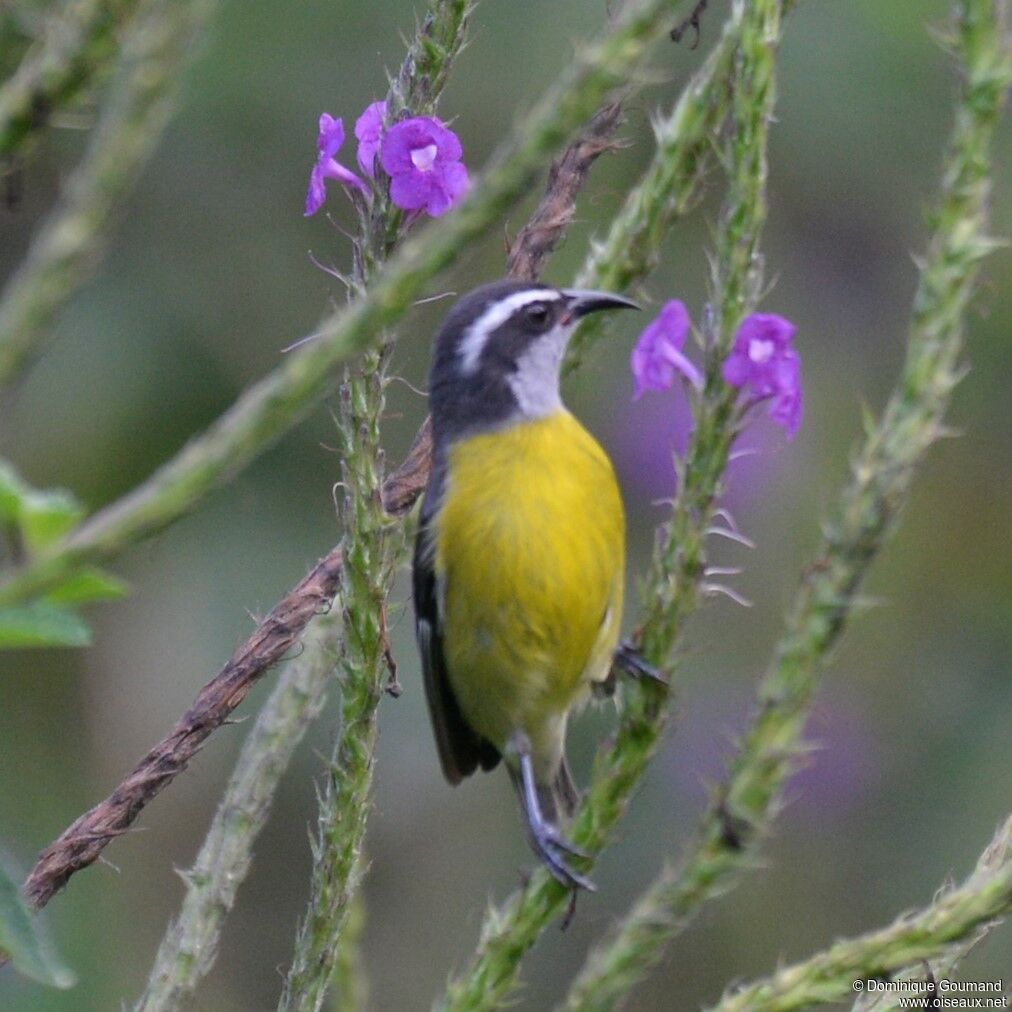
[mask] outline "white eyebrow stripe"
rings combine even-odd
[[[468,327],[458,347],[462,370],[466,375],[474,372],[490,335],[519,309],[534,302],[559,300],[562,296],[560,292],[550,289],[530,289],[517,292],[495,303]]]

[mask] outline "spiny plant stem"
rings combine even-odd
[[[772,82],[779,29],[778,0],[757,0],[735,16],[742,17],[741,52],[735,79],[735,114],[740,120],[729,156],[732,174],[719,251],[718,291],[721,296],[721,346],[727,347],[744,307],[743,293],[754,270],[755,251],[764,217],[765,148],[774,95]],[[680,623],[696,603],[703,542],[731,438],[728,428],[734,396],[724,389],[716,366],[711,364],[682,495],[672,530],[659,545],[652,588],[644,600],[663,593],[667,610],[649,607],[641,638],[645,656],[654,665],[667,667]],[[516,987],[520,961],[550,920],[564,909],[568,892],[539,867],[527,886],[486,916],[475,957],[466,972],[450,984],[442,1008],[458,1010],[490,1009],[502,1004]],[[594,854],[603,847],[652,757],[666,718],[669,690],[662,686],[636,683],[626,688],[620,726],[614,741],[598,753],[588,794],[574,822],[572,837],[577,847]],[[679,553],[672,537],[681,536],[694,548],[691,554]]]
[[[16,154],[23,154],[30,140],[46,123],[52,113],[66,106],[91,85],[107,67],[116,49],[116,31],[136,5],[136,0],[74,0],[48,22],[42,42],[30,50],[16,71],[0,88],[0,163]]]
[[[334,629],[339,625],[340,607],[334,606],[329,613],[312,620],[305,634],[300,655],[287,663],[244,744],[205,839],[192,868],[183,875],[187,891],[178,917],[170,926],[161,943],[143,996],[137,1001],[134,1012],[172,1012],[188,1001],[215,961],[222,924],[234,904],[239,885],[245,880],[252,858],[252,845],[268,818],[276,788],[308,726],[322,708],[337,660],[333,648]]]
[[[141,4],[128,27],[116,73],[88,151],[68,182],[63,198],[38,232],[22,265],[8,282],[0,298],[0,386],[9,383],[34,355],[38,354],[55,316],[92,270],[114,209],[132,188],[171,118],[183,67],[194,54],[199,36],[213,6],[212,0],[154,0]]]
[[[700,68],[692,76],[669,114],[653,122],[657,148],[646,171],[628,196],[603,241],[592,241],[590,253],[575,280],[574,286],[625,292],[633,288],[655,270],[662,242],[676,220],[688,212],[700,197],[711,151],[716,149],[722,124],[728,118],[734,93],[730,81],[739,45],[745,6],[736,2],[723,28],[721,38]],[[609,324],[603,317],[590,317],[580,326],[568,348],[563,372],[567,375],[578,367]],[[784,15],[796,3],[782,3]]]
[[[231,849],[243,858],[206,863],[199,876],[199,891],[191,885],[178,922],[170,926],[152,972],[149,989],[137,1010],[169,1012],[189,997],[213,963],[223,920],[247,871],[253,844],[263,821],[248,820],[234,830]],[[299,671],[286,672],[263,708],[234,775],[248,791],[259,790],[258,804],[266,811],[278,780],[304,730],[304,722],[294,726],[291,741],[279,741],[276,735],[257,733],[260,727],[290,726],[300,714],[305,723],[320,710],[329,674],[340,660],[347,679],[350,648],[338,638],[335,621],[318,619],[303,642],[302,663],[315,680],[305,687]],[[363,504],[374,521],[375,489],[382,486],[379,420],[382,413],[385,351],[368,352],[363,367],[355,374],[346,371],[342,399],[341,429],[347,452],[345,467],[358,464],[354,483],[345,475],[347,495],[345,512],[349,531],[362,534],[362,525],[355,522]],[[395,87],[400,101],[424,94],[422,109],[433,112],[454,59],[465,43],[467,7],[456,0],[433,0],[391,88],[390,103]],[[354,900],[347,912],[344,935],[332,952],[333,982],[337,1007],[358,1008],[366,990],[358,958],[356,935],[365,913]],[[397,241],[396,223],[399,216],[383,193],[377,195],[373,214],[363,224],[368,238],[356,242],[356,279],[359,295]],[[355,630],[355,643],[363,643],[361,623],[378,620],[382,646],[385,642],[385,597],[391,570],[379,567],[364,574],[367,581],[380,581],[382,593],[378,607],[372,602],[349,604],[339,595],[330,614],[345,618],[345,630]],[[359,589],[370,545],[361,537],[345,544],[342,585]],[[219,823],[229,819],[233,810],[250,806],[242,791],[224,798],[198,859],[218,852]],[[268,784],[242,776],[244,767],[273,769],[273,782]],[[346,686],[344,724],[348,725],[347,703],[351,695]],[[364,819],[366,794],[361,799]]]
[[[109,559],[178,519],[212,489],[230,480],[304,416],[332,387],[333,365],[368,347],[408,310],[430,280],[450,264],[527,190],[532,177],[582,123],[586,122],[613,89],[626,85],[652,43],[664,36],[669,15],[681,0],[637,0],[627,5],[605,34],[578,52],[559,79],[521,124],[463,203],[452,213],[426,227],[400,248],[365,297],[357,299],[322,323],[317,339],[290,353],[282,366],[250,388],[221,417],[141,486],[88,520],[61,542],[0,582],[0,605],[24,600],[54,585],[81,564]]]
[[[369,989],[362,951],[362,937],[366,916],[365,902],[361,892],[356,892],[351,901],[335,958],[335,965],[331,980],[329,1012],[361,1012],[366,1009]]]
[[[986,938],[993,929],[1000,927],[1003,921],[993,920],[981,924],[954,941],[946,945],[930,957],[917,961],[898,971],[890,972],[889,979],[893,981],[939,981],[954,978],[958,964],[972,949]],[[852,1012],[894,1012],[901,1008],[901,1000],[908,996],[900,991],[869,991],[865,989],[853,1004]],[[1006,832],[1004,843],[996,846],[994,841],[978,863],[975,877],[983,868],[994,866],[994,859],[1001,855],[1003,845],[1007,852],[1008,837]]]
[[[362,919],[359,887],[364,868],[363,846],[371,795],[378,708],[387,678],[394,678],[386,625],[387,605],[402,540],[403,525],[385,512],[380,490],[384,487],[384,463],[380,427],[385,405],[387,367],[393,344],[382,336],[366,349],[359,363],[345,368],[340,394],[339,432],[342,446],[343,633],[339,646],[342,718],[320,802],[309,907],[297,934],[294,955],[279,1004],[281,1012],[321,1008],[331,985],[337,982],[341,1002],[353,1001],[362,988],[353,914]],[[468,4],[453,0],[433,0],[397,77],[392,80],[387,100],[388,116],[405,109],[413,113],[433,112],[453,61],[465,42]],[[385,192],[377,193],[370,217],[363,220],[364,237],[356,243],[351,294],[362,300],[403,233],[402,217]]]
[[[383,460],[378,427],[384,405],[386,350],[369,350],[363,358],[360,374],[348,371],[341,393],[340,433],[342,437],[344,501],[342,513],[345,546],[343,584],[344,635],[339,649],[342,693],[341,726],[321,796],[309,908],[297,935],[294,957],[279,1007],[281,1011],[321,1009],[340,953],[341,935],[362,874],[362,849],[372,783],[377,708],[384,689],[386,639],[385,620],[387,596],[393,573],[393,521],[384,511],[378,491],[382,486]]]
[[[737,431],[737,391],[724,382],[719,372],[741,320],[758,299],[762,276],[757,244],[766,215],[765,194],[768,132],[775,101],[775,56],[780,34],[779,4],[772,0],[746,5],[737,0],[731,17],[740,21],[740,42],[733,56],[735,69],[730,83],[732,124],[726,159],[729,175],[728,192],[718,234],[713,285],[715,294],[712,317],[706,324],[706,380],[694,417],[694,428],[684,463],[680,465],[681,487],[670,522],[661,528],[643,600],[644,616],[639,635],[644,654],[654,665],[670,665],[678,635],[687,615],[695,609],[704,568],[706,543],[730,450]],[[666,703],[666,692],[645,685],[644,690],[629,693],[629,718],[655,723],[658,707]]]
[[[884,929],[839,942],[805,962],[780,969],[770,977],[730,992],[711,1012],[784,1012],[842,1000],[853,994],[853,983],[892,978],[897,971],[920,963],[923,981],[923,963],[973,934],[978,928],[1012,912],[1012,817],[1009,817],[980,859],[974,872],[961,887],[945,890],[931,905],[915,913],[904,915]],[[906,992],[910,997],[925,996],[929,984],[925,981],[924,990]]]
[[[669,114],[653,123],[656,149],[645,172],[628,195],[603,240],[591,242],[591,250],[574,282],[574,287],[626,292],[649,275],[655,269],[662,243],[673,222],[687,212],[699,197],[709,154],[730,107],[732,91],[728,83],[740,38],[744,6],[736,3],[722,31],[721,39],[686,85]],[[599,339],[607,324],[591,316],[581,325],[570,342],[563,370],[567,374],[579,367],[592,345]]]
[[[977,264],[995,245],[985,234],[990,142],[1011,70],[1004,46],[1005,0],[963,0],[957,15],[958,47],[966,75],[943,175],[943,190],[934,232],[920,276],[905,368],[880,423],[872,426],[854,462],[852,478],[843,491],[836,521],[828,525],[814,563],[806,569],[771,666],[759,685],[759,711],[700,831],[698,840],[678,872],[666,871],[649,888],[606,943],[593,951],[570,993],[567,1009],[607,1009],[660,959],[665,947],[705,902],[727,890],[735,874],[752,866],[754,849],[776,809],[782,787],[793,766],[821,666],[853,609],[859,584],[892,528],[918,463],[943,430],[944,411],[959,374],[957,362],[963,342],[963,319],[974,284]]]
[[[402,110],[410,110],[413,116],[433,115],[453,63],[465,44],[467,23],[474,7],[472,0],[431,0],[428,11],[424,15],[397,75],[391,79],[387,100],[387,116],[394,119]]]
[[[366,350],[359,366],[347,367],[340,393],[339,433],[341,438],[343,503],[341,519],[344,532],[343,603],[344,633],[339,646],[342,718],[320,802],[309,907],[297,934],[294,956],[279,1005],[280,1012],[321,1008],[337,967],[348,960],[342,937],[363,872],[363,846],[372,782],[378,706],[384,690],[388,652],[386,621],[387,600],[393,577],[400,525],[384,511],[382,500],[384,458],[380,440],[380,424],[385,404],[386,370],[391,344]],[[356,263],[357,296],[363,297],[370,277],[385,254],[387,227],[382,223],[359,246]]]

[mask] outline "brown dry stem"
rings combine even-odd
[[[248,693],[255,681],[297,642],[308,621],[321,609],[329,608],[337,589],[341,571],[342,548],[335,547],[278,603],[222,669],[200,692],[198,697],[165,738],[152,748],[109,796],[79,818],[42,852],[22,890],[34,909],[42,908],[73,874],[95,862],[109,841],[126,832],[146,805],[184,769],[214,730],[223,724]]]

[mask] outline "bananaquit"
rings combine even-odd
[[[618,641],[624,590],[624,510],[611,463],[599,444],[561,404],[560,367],[569,338],[581,316],[601,310],[637,306],[622,297],[602,292],[557,289],[529,282],[501,281],[473,290],[454,306],[437,334],[429,382],[434,460],[422,507],[413,565],[413,594],[427,700],[444,775],[454,785],[480,767],[491,771],[503,758],[520,801],[530,845],[556,879],[569,888],[593,886],[566,863],[568,854],[578,854],[560,831],[559,817],[571,815],[579,798],[564,755],[567,717],[597,683],[608,683]]]

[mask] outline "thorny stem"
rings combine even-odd
[[[401,543],[402,525],[384,510],[384,460],[380,431],[392,344],[386,335],[365,350],[360,362],[344,369],[338,425],[341,440],[343,500],[340,521],[344,533],[343,634],[338,646],[342,700],[340,725],[320,799],[317,838],[315,842],[309,906],[297,934],[293,959],[280,999],[279,1012],[321,1008],[336,974],[342,1002],[354,1000],[360,979],[354,966],[355,940],[345,937],[351,915],[364,913],[356,899],[364,869],[363,843],[370,804],[379,703],[388,677],[395,677],[388,664],[387,607]],[[397,76],[392,80],[387,102],[389,116],[406,109],[414,113],[433,112],[453,60],[465,43],[469,2],[434,0]],[[378,194],[355,249],[352,294],[362,300],[404,231],[400,214],[385,192]]]
[[[383,487],[379,430],[383,402],[385,352],[369,352],[360,371],[346,371],[342,396],[341,431],[345,445],[345,530],[342,579],[346,592],[334,601],[333,614],[342,616],[346,639],[338,639],[333,621],[318,620],[303,644],[302,665],[316,675],[307,692],[300,683],[299,670],[287,670],[265,705],[236,769],[237,791],[223,799],[198,860],[199,878],[188,880],[188,892],[178,921],[171,925],[160,949],[144,1001],[137,1009],[168,1012],[189,998],[214,961],[223,919],[245,874],[262,821],[247,820],[234,831],[231,849],[243,856],[242,862],[216,845],[220,825],[236,809],[258,802],[265,810],[304,727],[321,706],[329,675],[337,663],[344,673],[343,721],[333,763],[338,764],[346,730],[370,724],[378,698],[366,685],[377,682],[385,639],[385,598],[391,575],[392,548],[385,533],[394,527],[379,509],[374,489]],[[433,0],[388,95],[388,107],[410,107],[417,112],[433,112],[453,61],[464,45],[469,5],[455,0]],[[354,902],[342,912],[344,933],[338,944],[330,944],[325,961],[334,967],[335,1001],[348,1008],[358,1007],[365,991],[356,957],[356,935],[363,913]],[[381,193],[365,228],[368,238],[356,243],[358,295],[396,243],[397,211]],[[320,801],[329,808],[320,820],[333,835],[340,821],[331,788],[345,773],[336,768]],[[301,719],[295,739],[284,743],[257,730]],[[270,767],[275,777],[270,785],[241,776],[245,765]],[[366,659],[349,645],[366,643],[362,625],[379,624]],[[351,870],[345,869],[345,893],[352,895],[358,880],[357,853]],[[321,996],[328,982],[326,965],[311,970]],[[357,798],[363,826],[369,784]],[[367,516],[377,531],[366,531],[362,518]],[[340,929],[336,919],[329,931],[335,938]],[[358,720],[348,710],[358,701]],[[318,861],[333,855],[320,849]],[[365,753],[371,767],[372,742]],[[376,565],[376,558],[386,559],[387,567]],[[314,908],[325,900],[314,895]],[[266,796],[247,797],[260,789]],[[358,688],[366,687],[365,704]],[[363,600],[363,583],[369,588]]]
[[[814,563],[806,569],[773,660],[758,689],[759,711],[680,871],[662,873],[606,943],[593,952],[570,994],[567,1009],[609,1009],[661,956],[665,947],[705,902],[726,891],[734,876],[754,864],[754,851],[776,809],[783,785],[792,769],[822,663],[839,636],[853,608],[860,582],[890,533],[917,467],[932,443],[942,434],[944,413],[960,372],[957,361],[963,345],[963,322],[980,261],[996,244],[985,235],[990,144],[1001,103],[1012,73],[1005,45],[1006,0],[963,0],[957,7],[957,47],[965,73],[953,135],[944,166],[941,201],[934,217],[935,229],[919,278],[905,367],[880,422],[871,427],[854,461],[852,477],[843,490],[836,519],[828,525]]]
[[[212,0],[151,0],[141,3],[129,26],[118,63],[118,69],[86,155],[69,180],[62,200],[38,232],[23,263],[5,286],[0,301],[0,387],[10,382],[40,349],[53,318],[97,264],[97,254],[115,208],[133,186],[155,148],[173,113],[182,68],[194,55],[197,40],[214,5]]]
[[[731,175],[718,252],[717,294],[720,300],[717,336],[708,356],[708,377],[685,472],[683,490],[673,518],[659,540],[649,592],[644,595],[647,611],[640,638],[645,658],[656,667],[668,667],[680,623],[697,602],[705,536],[732,437],[733,395],[721,383],[717,362],[746,308],[746,293],[754,292],[755,252],[765,213],[764,189],[767,130],[774,100],[773,77],[780,22],[778,0],[759,0],[736,12],[742,23],[733,89],[735,128],[728,157]],[[568,893],[542,869],[536,870],[527,886],[486,916],[475,957],[467,970],[449,985],[443,1008],[458,1010],[490,1009],[503,1003],[516,986],[520,960],[550,920],[564,909]],[[627,686],[618,735],[597,757],[588,794],[574,822],[571,836],[576,846],[593,854],[603,847],[652,757],[665,722],[669,689],[647,681]]]
[[[91,85],[107,65],[116,47],[116,29],[129,15],[138,0],[74,0],[47,23],[43,40],[29,51],[16,71],[0,88],[0,164],[23,151],[34,134],[44,126],[53,112],[66,106]]]
[[[637,0],[627,5],[598,41],[581,49],[532,112],[527,115],[464,202],[454,212],[420,230],[390,260],[368,293],[322,322],[317,339],[290,353],[280,367],[244,392],[231,408],[142,485],[86,521],[65,539],[0,582],[0,605],[24,600],[54,585],[83,563],[106,560],[178,519],[207,493],[231,479],[304,416],[332,387],[333,366],[370,346],[408,310],[430,280],[449,265],[527,191],[533,176],[580,125],[587,121],[611,91],[625,84],[652,44],[666,33],[668,16],[681,0]]]
[[[430,0],[429,9],[423,17],[397,75],[391,79],[387,100],[387,117],[396,118],[401,111],[408,110],[416,117],[435,114],[437,104],[455,59],[465,46],[467,22],[474,8],[474,0]]]
[[[41,907],[78,871],[94,862],[108,843],[126,830],[150,801],[186,763],[210,732],[241,702],[251,684],[301,636],[313,610],[334,600],[344,552],[339,544],[279,604],[236,651],[231,661],[204,689],[170,735],[156,746],[106,800],[81,817],[42,853],[24,889],[35,907]],[[565,168],[551,174],[547,193],[530,221],[545,223],[544,208],[560,211],[575,200],[585,175],[580,159],[594,160],[601,151],[601,109],[589,127],[572,142],[559,161]],[[386,509],[391,516],[404,518],[415,501],[428,469],[428,429],[425,425],[405,461],[387,478],[381,494]],[[568,211],[550,227],[551,237],[538,228],[538,252],[514,250],[520,260],[529,265],[546,254],[561,240]],[[520,232],[515,245],[522,245],[530,229]],[[168,776],[159,775],[169,764]]]
[[[396,551],[395,523],[385,512],[378,490],[383,486],[383,461],[379,429],[385,398],[387,349],[366,351],[359,370],[347,369],[341,392],[339,428],[343,443],[342,478],[345,493],[341,519],[345,546],[343,581],[344,634],[339,649],[342,694],[341,723],[320,801],[309,907],[297,935],[294,956],[278,1009],[283,1011],[321,1008],[341,951],[341,937],[363,870],[362,848],[369,809],[377,728],[377,709],[384,690],[386,638],[385,616]]]
[[[939,981],[943,979],[953,979],[959,962],[994,929],[1001,926],[1001,921],[993,920],[981,924],[938,949],[930,956],[912,963],[901,970],[891,972],[888,977],[894,981]],[[897,1012],[906,996],[901,991],[869,992],[865,990],[859,995],[852,1008],[852,1012]],[[975,878],[983,870],[993,867],[999,858],[1007,857],[1008,845],[1008,822],[1005,828],[982,856],[974,874]]]
[[[269,816],[276,788],[307,728],[322,708],[336,662],[333,650],[334,625],[339,624],[340,610],[336,607],[310,622],[302,642],[302,653],[287,663],[245,742],[194,865],[182,875],[187,890],[178,918],[170,924],[156,956],[144,995],[137,1001],[134,1012],[167,1012],[179,1008],[214,964],[222,922],[231,910],[240,884],[245,880],[252,858],[252,845]]]
[[[628,195],[603,240],[591,242],[591,250],[575,280],[574,287],[627,292],[653,272],[659,256],[661,244],[676,219],[684,215],[699,197],[709,155],[729,111],[732,91],[727,85],[740,39],[744,6],[735,4],[718,43],[690,79],[669,114],[653,122],[656,150],[644,174]],[[607,324],[591,315],[580,325],[568,348],[564,368],[567,374],[579,367]]]
[[[924,963],[1012,910],[1012,819],[1010,815],[981,857],[973,873],[961,887],[944,890],[928,907],[911,914],[905,914],[888,927],[851,939],[839,941],[823,952],[802,963],[782,968],[766,979],[733,990],[712,1008],[712,1012],[784,1012],[844,1000],[854,993],[854,983],[891,978],[893,974],[908,967],[919,966],[920,975],[907,978],[924,981],[923,989],[906,991],[913,998],[926,996],[930,984],[924,978]]]

